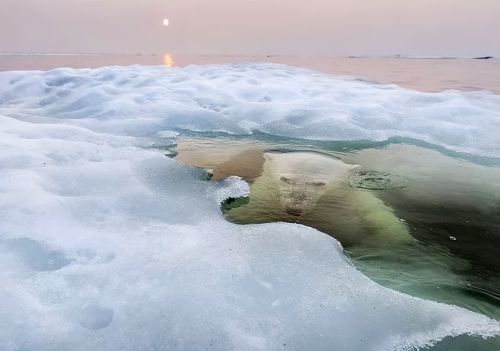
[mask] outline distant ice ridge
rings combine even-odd
[[[485,156],[499,157],[500,153],[500,96],[486,91],[470,92],[448,91],[437,93],[424,93],[401,88],[393,85],[382,85],[351,79],[339,78],[307,70],[272,64],[238,64],[230,65],[191,66],[182,68],[150,67],[139,66],[76,70],[72,69],[58,69],[46,72],[0,72],[0,114],[28,118],[47,117],[64,119],[66,123],[83,126],[92,130],[125,135],[147,135],[163,130],[181,128],[199,131],[216,131],[243,134],[256,130],[280,136],[332,140],[384,140],[395,136],[410,137],[454,150]]]
[[[125,88],[134,73],[137,80],[154,80],[153,75],[181,76],[183,71],[136,67],[85,71],[68,71],[1,74],[0,157],[0,350],[7,351],[209,350],[340,350],[373,351],[408,350],[434,343],[446,336],[464,334],[487,336],[500,335],[500,323],[462,308],[414,298],[377,285],[355,269],[344,255],[338,241],[313,229],[294,224],[237,225],[227,222],[220,213],[219,202],[228,196],[242,196],[248,193],[248,185],[235,177],[219,182],[208,182],[202,171],[178,164],[158,151],[135,147],[135,137],[173,123],[176,119],[167,115],[155,117],[146,103],[133,102],[141,95],[166,111],[183,110],[201,96],[205,83],[189,82],[197,88],[186,89],[185,102],[167,99],[174,84],[151,88]],[[203,70],[234,71],[235,79],[241,79],[240,69],[262,70],[265,77],[274,66],[192,67],[201,76]],[[217,113],[198,114],[204,109],[198,106],[183,115],[199,126],[203,120],[210,126]],[[237,125],[236,119],[227,116],[227,125]],[[288,68],[275,67],[276,72],[294,72]],[[56,86],[49,78],[51,74],[59,77]],[[98,76],[109,81],[98,87]]]

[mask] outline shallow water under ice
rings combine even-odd
[[[458,160],[427,149],[401,144],[388,147],[341,153],[315,149],[304,150],[303,146],[281,144],[279,152],[278,145],[231,139],[194,139],[186,138],[176,147],[179,151],[178,160],[211,169],[217,174],[220,164],[251,182],[251,194],[249,200],[225,209],[226,218],[235,223],[265,223],[283,221],[308,225],[331,235],[342,243],[358,268],[383,285],[412,294],[460,305],[499,319],[500,269],[497,258],[500,253],[494,242],[499,238],[497,213],[500,203],[500,169]],[[242,166],[242,172],[238,172],[238,166],[248,164],[238,155],[252,151],[254,161],[263,159],[258,176],[248,175]]]

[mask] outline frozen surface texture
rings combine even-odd
[[[303,138],[337,140],[383,140],[397,136],[414,138],[454,150],[496,157],[500,154],[500,96],[484,91],[470,92],[448,91],[437,93],[425,93],[404,89],[391,85],[381,85],[359,80],[337,78],[312,71],[274,64],[240,64],[234,65],[190,66],[185,68],[147,67],[139,66],[102,68],[89,70],[57,69],[45,72],[0,72],[0,114],[10,115],[22,113],[26,118],[40,116],[68,120],[94,130],[133,135],[149,135],[158,131],[179,128],[201,131],[216,131],[243,134],[256,130],[276,135]]]
[[[500,334],[500,323],[460,308],[415,298],[378,286],[355,269],[342,252],[340,244],[331,237],[304,226],[283,223],[240,226],[226,222],[219,210],[220,201],[229,196],[242,196],[248,192],[248,185],[236,177],[219,182],[207,182],[202,171],[183,166],[155,151],[136,147],[140,136],[176,127],[242,133],[255,128],[276,133],[334,138],[382,137],[392,133],[421,133],[427,139],[435,138],[453,148],[476,148],[482,152],[498,150],[494,107],[498,105],[498,97],[486,93],[464,94],[453,92],[432,95],[350,81],[337,80],[310,72],[269,65],[191,67],[181,70],[134,67],[76,71],[63,69],[47,72],[13,72],[0,74],[0,316],[0,349],[5,351],[112,350],[407,350],[434,342],[446,336],[466,333],[485,336]],[[441,121],[430,130],[431,121]],[[473,117],[484,116],[482,124]]]

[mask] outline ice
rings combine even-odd
[[[71,263],[60,252],[53,250],[49,250],[40,243],[34,240],[25,238],[17,238],[15,239],[0,241],[0,252],[5,255],[12,255],[11,259],[14,261],[19,260],[21,261],[21,265],[23,264],[35,271],[51,271],[59,269]]]
[[[382,85],[354,79],[340,78],[307,70],[282,65],[249,63],[249,64],[197,66],[178,68],[133,66],[78,70],[63,68],[49,71],[11,72],[0,73],[0,114],[8,116],[21,114],[26,118],[50,117],[62,119],[93,130],[132,135],[149,135],[164,130],[188,129],[196,131],[216,131],[240,134],[250,133],[255,130],[281,136],[333,140],[385,140],[391,137],[409,137],[458,151],[496,157],[500,154],[500,96],[484,91],[469,92],[447,91],[436,93],[417,92],[392,85]]]
[[[107,327],[111,322],[114,314],[113,310],[104,307],[104,308],[97,305],[89,305],[84,308],[80,320],[80,325],[85,328],[93,330],[101,329]]]
[[[408,350],[430,344],[445,337],[463,334],[489,336],[500,335],[500,323],[464,309],[411,297],[377,285],[352,267],[336,240],[313,229],[294,224],[236,225],[225,221],[218,206],[224,198],[248,195],[248,184],[235,176],[219,182],[207,181],[205,171],[183,166],[158,151],[140,147],[144,136],[180,128],[249,132],[249,125],[265,131],[284,131],[291,135],[323,124],[353,126],[358,103],[368,98],[384,123],[405,118],[377,105],[379,99],[408,111],[401,103],[421,96],[441,101],[421,103],[434,114],[441,103],[444,119],[454,117],[467,133],[477,130],[482,142],[476,148],[482,152],[498,149],[494,138],[497,97],[487,93],[464,94],[455,92],[431,95],[341,80],[306,71],[274,65],[235,65],[172,69],[139,67],[80,70],[61,69],[47,72],[8,72],[0,74],[0,330],[0,349],[7,351],[120,350]],[[456,111],[481,111],[485,123],[455,115]],[[323,128],[330,138],[339,137],[347,131]],[[370,134],[369,126],[359,125],[354,129]],[[439,135],[450,136],[446,129],[436,127]],[[466,143],[449,147],[476,147]]]

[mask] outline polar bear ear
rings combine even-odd
[[[290,182],[290,179],[286,177],[282,176],[280,178],[281,181],[288,183]]]
[[[326,182],[321,180],[317,180],[319,181],[311,181],[306,183],[307,185],[311,185],[319,187],[327,185],[326,184]]]

